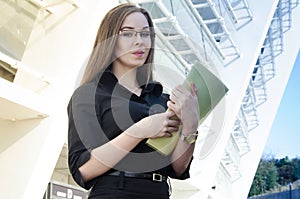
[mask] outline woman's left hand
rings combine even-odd
[[[181,121],[184,128],[190,130],[191,132],[195,132],[197,130],[199,118],[199,109],[197,96],[197,92],[194,84],[191,84],[191,92],[183,86],[179,85],[173,89],[170,96],[170,100],[172,100],[167,103],[169,109],[171,109],[177,116]]]

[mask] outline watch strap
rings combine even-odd
[[[180,133],[180,139],[185,142],[189,144],[191,144],[195,142],[196,142],[198,135],[198,131],[194,132],[196,133],[192,133],[188,135],[184,135],[183,133]]]

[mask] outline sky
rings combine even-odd
[[[291,159],[296,157],[300,158],[300,95],[300,51],[299,51],[292,71],[280,105],[277,113],[267,142],[265,147],[264,154],[270,154],[278,158],[283,158],[287,156]]]

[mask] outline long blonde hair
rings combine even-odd
[[[153,23],[151,18],[148,12],[144,9],[136,6],[132,4],[127,3],[125,4],[121,4],[115,7],[108,12],[103,19],[98,30],[97,34],[91,55],[88,62],[83,76],[81,81],[81,85],[85,83],[89,82],[95,78],[100,72],[102,72],[113,62],[114,56],[113,57],[115,47],[117,40],[117,36],[122,25],[126,17],[132,13],[139,12],[143,14],[146,18],[148,22],[151,29],[153,29]],[[147,58],[143,66],[139,67],[137,70],[137,80],[140,85],[147,83],[152,80],[152,74],[153,66],[152,66],[154,54],[154,48],[155,38],[153,35],[151,38],[151,47]]]

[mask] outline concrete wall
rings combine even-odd
[[[103,2],[95,0],[83,1],[78,1],[78,8],[63,3],[53,7],[53,15],[41,10],[37,18],[23,56],[21,62],[32,69],[44,75],[50,82],[49,86],[39,93],[44,99],[50,110],[49,116],[43,119],[37,119],[18,121],[0,120],[1,127],[0,140],[7,145],[1,145],[0,163],[0,173],[1,179],[0,186],[1,198],[14,199],[23,199],[42,198],[55,166],[67,136],[67,120],[66,107],[69,99],[74,89],[78,83],[78,73],[82,71],[82,67],[90,52],[100,23],[102,18],[110,8],[117,4],[118,1]]]

